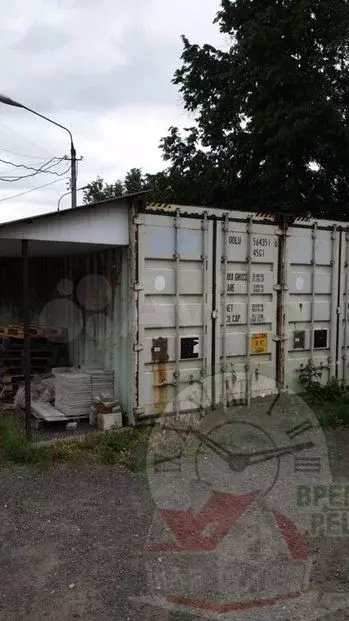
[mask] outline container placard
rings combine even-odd
[[[268,353],[268,333],[256,333],[251,336],[251,353],[256,355],[259,354],[264,354]]]

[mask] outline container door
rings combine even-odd
[[[208,381],[211,352],[212,263],[212,223],[208,221],[207,214],[197,218],[182,217],[179,212],[174,216],[145,214],[144,225],[138,225],[138,281],[136,285],[140,289],[138,349],[138,403],[141,408],[137,415],[149,416],[167,413],[203,409],[211,405],[211,389]]]
[[[216,272],[217,290],[216,355],[215,392],[215,403],[222,403],[224,407],[234,402],[241,401],[249,403],[252,398],[276,391],[277,312],[278,250],[279,230],[277,226],[248,222],[233,222],[226,216],[225,222],[217,222],[217,253]]]
[[[337,323],[340,233],[334,228],[323,229],[315,224],[311,227],[292,227],[288,230],[286,259],[287,265],[288,294],[286,300],[287,350],[286,384],[297,388],[301,375],[320,379],[324,383],[336,375],[338,364],[337,337]]]
[[[338,378],[344,381],[347,386],[349,382],[349,295],[349,231],[348,229],[341,232],[340,272],[338,282],[339,282],[338,313],[339,334],[338,341]]]

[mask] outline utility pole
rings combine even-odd
[[[77,203],[77,168],[76,170],[77,163],[75,146],[71,137],[71,207],[76,209]]]
[[[77,163],[76,152],[71,131],[66,127],[57,122],[34,110],[6,96],[0,94],[0,103],[24,109],[33,114],[43,119],[64,130],[69,134],[71,147],[70,151],[71,169],[71,207],[74,208],[77,206]]]

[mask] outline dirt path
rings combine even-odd
[[[153,507],[144,475],[122,475],[113,467],[60,468],[41,473],[28,468],[6,468],[0,472],[0,524],[1,546],[0,575],[0,621],[70,621],[77,618],[86,621],[149,620],[183,618],[170,616],[165,611],[158,614],[151,608],[134,606],[130,598],[145,595],[147,589],[143,566],[139,554],[144,544],[152,517]],[[349,589],[349,537],[312,541],[317,558],[312,581],[314,585],[322,585],[325,591],[343,592]],[[344,482],[349,476],[349,431],[341,431],[329,435],[330,458],[333,475],[337,482]],[[343,621],[349,618],[349,610],[322,617],[328,621]]]

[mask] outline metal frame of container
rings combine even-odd
[[[227,407],[235,403],[249,403],[255,397],[297,388],[301,373],[319,372],[321,381],[325,382],[333,376],[348,382],[349,256],[349,237],[346,225],[327,221],[299,220],[267,214],[255,214],[173,205],[143,204],[138,213],[142,223],[134,225],[133,230],[137,252],[134,256],[138,272],[137,286],[142,293],[138,300],[138,341],[134,343],[133,379],[140,389],[132,404],[136,420],[166,413],[176,414],[196,409],[203,411],[209,407]]]

